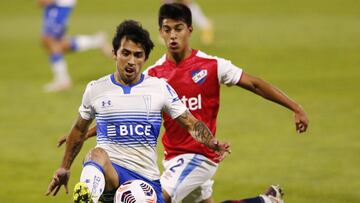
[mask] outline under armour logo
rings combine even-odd
[[[102,101],[102,107],[107,107],[111,106],[111,100],[106,100],[108,101]]]

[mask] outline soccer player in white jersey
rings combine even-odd
[[[111,51],[110,45],[106,44],[106,33],[100,32],[94,35],[78,35],[70,38],[66,38],[65,35],[69,18],[72,11],[76,3],[76,0],[37,0],[39,5],[44,8],[42,34],[41,41],[48,55],[48,59],[50,63],[53,74],[53,80],[44,86],[44,92],[54,92],[68,89],[72,85],[70,76],[68,72],[67,64],[64,58],[64,54],[69,51],[72,52],[88,50],[88,49],[101,48],[105,54],[110,55]]]
[[[74,188],[74,202],[89,202],[96,203],[103,192],[117,189],[119,185],[129,180],[140,179],[149,183],[156,190],[158,203],[164,202],[160,182],[160,173],[156,161],[157,157],[156,146],[162,120],[162,112],[166,112],[190,133],[194,139],[218,153],[216,159],[222,160],[229,151],[229,144],[218,141],[204,123],[198,120],[190,114],[185,105],[181,102],[176,93],[164,80],[154,77],[146,76],[141,73],[141,68],[148,57],[153,46],[148,33],[138,22],[129,20],[122,23],[118,26],[113,41],[113,56],[116,63],[116,70],[114,74],[108,75],[89,83],[85,91],[79,111],[80,115],[72,128],[68,137],[64,156],[60,168],[56,170],[48,188],[47,195],[52,193],[55,195],[63,184],[67,193],[67,185],[70,175],[70,166],[81,149],[89,126],[95,117],[97,125],[97,146],[89,152],[85,159],[80,181]]]
[[[218,57],[214,57],[197,50],[191,48],[189,42],[193,28],[190,9],[182,4],[165,4],[161,6],[158,19],[161,37],[164,39],[167,50],[166,54],[162,57],[152,66],[145,71],[147,75],[165,79],[176,91],[193,115],[200,120],[204,121],[214,135],[216,131],[216,120],[219,108],[220,84],[241,87],[289,109],[293,112],[296,131],[302,133],[306,131],[308,124],[308,118],[302,107],[274,86],[262,80],[247,73],[227,60]],[[219,161],[214,159],[216,154],[196,142],[189,133],[185,131],[166,114],[164,120],[165,131],[162,140],[165,152],[164,171],[161,177],[161,183],[164,191],[165,201],[174,203],[181,202],[195,202],[210,203],[214,202],[212,195],[213,176],[218,167]],[[277,186],[271,186],[266,193],[256,197],[233,201],[239,203],[283,203],[281,189]],[[90,137],[95,134],[97,128],[92,128],[86,136]],[[59,140],[59,145],[67,140],[65,136]]]

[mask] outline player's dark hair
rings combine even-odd
[[[173,3],[169,4],[164,4],[160,7],[158,17],[158,22],[160,29],[162,26],[163,20],[169,18],[167,19],[179,20],[185,22],[189,27],[192,26],[192,15],[190,10],[186,5],[179,3]]]
[[[114,36],[112,41],[112,45],[115,53],[117,52],[120,47],[121,40],[125,37],[129,40],[133,41],[133,42],[141,44],[145,52],[145,59],[148,59],[148,57],[150,53],[154,46],[154,45],[150,37],[150,35],[148,31],[143,28],[139,22],[132,20],[126,20],[117,26],[115,35]]]

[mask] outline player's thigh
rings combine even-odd
[[[161,183],[163,188],[171,197],[173,202],[179,202],[191,192],[202,185],[206,182],[210,180],[216,171],[218,165],[201,155],[195,154],[185,154],[176,157],[170,160],[163,162],[165,170],[161,177]]]

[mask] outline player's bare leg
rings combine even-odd
[[[163,191],[163,195],[165,203],[171,203],[171,198],[169,194],[164,190]]]
[[[41,40],[44,47],[48,53],[52,71],[54,76],[52,81],[44,86],[44,90],[45,92],[49,92],[60,91],[69,89],[72,85],[71,84],[71,80],[68,71],[67,64],[64,58],[62,47],[63,40],[61,39],[56,39],[52,37],[48,36],[43,36]]]
[[[44,86],[44,92],[54,92],[66,90],[72,86],[67,64],[64,58],[64,54],[68,52],[74,52],[85,51],[91,49],[100,49],[105,56],[111,58],[111,45],[107,41],[107,37],[105,32],[99,32],[93,35],[80,35],[69,38],[56,39],[50,36],[43,36],[41,40],[44,47],[48,53],[51,66],[54,77],[52,81]]]

